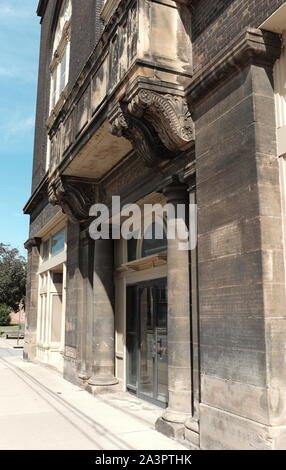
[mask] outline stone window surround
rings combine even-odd
[[[62,368],[62,357],[64,349],[65,325],[66,295],[66,263],[62,263],[63,281],[60,285],[55,284],[53,281],[52,271],[50,270],[39,275],[39,288],[37,322],[37,356],[39,361],[51,364],[58,368]],[[60,321],[61,325],[61,334],[58,341],[52,340],[53,303],[53,298],[58,295],[60,295],[62,300],[61,317]]]
[[[57,106],[62,97],[66,97],[66,92],[68,80],[69,72],[70,49],[71,27],[71,23],[69,20],[64,27],[63,34],[58,47],[54,52],[50,66],[51,87],[50,88],[50,114],[56,112]],[[60,66],[65,53],[66,53],[66,59],[65,82],[65,86],[61,91],[60,87],[61,80],[60,73]],[[56,96],[54,105],[52,104],[53,94],[53,76],[55,72],[57,74],[56,91],[55,89]]]
[[[62,356],[64,349],[65,316],[66,306],[66,270],[67,254],[66,231],[66,221],[62,221],[53,226],[53,228],[49,228],[45,235],[42,236],[42,241],[40,249],[40,265],[37,273],[39,286],[38,303],[38,311],[37,315],[38,319],[37,348],[37,356],[39,361],[49,363],[60,369],[62,368]],[[60,342],[52,342],[51,330],[52,320],[52,310],[53,296],[57,295],[57,289],[52,279],[52,272],[57,266],[62,266],[63,276],[63,281],[61,290],[62,302],[61,335]],[[65,233],[65,242],[64,249],[53,256],[51,254],[51,241],[53,236],[64,229]],[[49,258],[43,261],[43,254],[44,244],[49,240]],[[42,309],[44,306],[44,316]]]
[[[281,179],[281,201],[282,205],[283,223],[283,232],[284,252],[284,258],[285,276],[286,279],[286,154],[279,156],[280,181]]]

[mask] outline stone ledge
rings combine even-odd
[[[194,76],[189,86],[187,87],[186,92],[191,108],[195,102],[199,100],[210,91],[225,80],[231,75],[238,72],[243,68],[250,63],[265,66],[273,66],[276,59],[280,58],[281,50],[281,38],[276,34],[255,29],[250,28],[237,38],[225,49],[221,52]]]

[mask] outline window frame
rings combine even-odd
[[[54,34],[52,52],[52,57],[50,65],[50,95],[49,110],[50,114],[54,111],[62,96],[65,96],[65,92],[69,79],[70,57],[71,26],[72,4],[70,0],[65,0],[62,5],[58,18]],[[65,62],[64,73],[62,73],[62,66],[64,60]],[[67,18],[64,24],[62,24],[64,19],[67,13]],[[64,80],[62,83],[62,76],[64,75]]]

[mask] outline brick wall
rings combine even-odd
[[[32,193],[41,181],[45,174],[46,152],[47,141],[46,126],[49,111],[50,77],[49,67],[51,59],[51,52],[53,40],[54,23],[58,13],[60,4],[55,0],[49,0],[41,25],[41,39],[39,65],[38,90],[34,150],[33,170]],[[103,2],[103,0],[73,0],[72,30],[71,35],[71,58],[69,84],[69,88],[71,89],[100,36],[102,30],[102,26],[99,17]]]
[[[192,13],[192,25],[193,55],[194,71],[196,72],[211,59],[222,49],[226,46],[242,31],[248,27],[258,27],[280,6],[285,2],[282,0],[217,0],[213,1],[205,0],[193,0],[191,5]]]
[[[25,310],[23,309],[19,312],[11,312],[10,316],[11,322],[11,324],[18,324],[20,318],[20,323],[25,323],[25,318],[26,318],[25,314]]]

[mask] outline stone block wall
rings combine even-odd
[[[286,376],[284,343],[286,322],[285,287],[283,256],[281,200],[276,143],[272,66],[280,47],[278,39],[251,30],[237,43],[233,45],[230,62],[236,66],[210,86],[192,108],[196,127],[197,195],[198,211],[198,276],[200,328],[201,395],[200,418],[200,444],[203,449],[262,449],[285,448],[280,438],[286,424],[285,380]],[[246,41],[253,42],[253,48],[260,41],[259,50],[245,55],[245,62],[233,52],[245,47]],[[267,65],[267,52],[262,61],[254,59],[256,54],[261,58],[261,43],[267,42],[265,51],[272,47]],[[218,60],[213,62],[212,75],[216,73]],[[227,62],[228,58],[225,52],[223,61]]]

